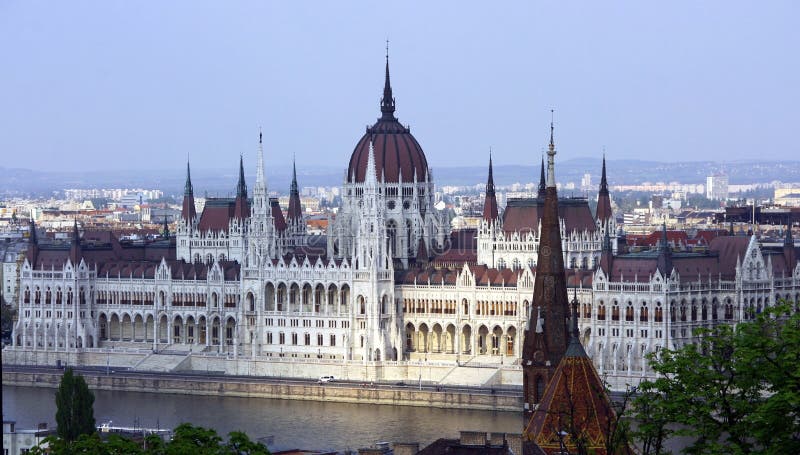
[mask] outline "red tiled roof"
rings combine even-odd
[[[227,234],[230,221],[234,217],[235,201],[230,199],[207,199],[198,224],[198,229],[202,232],[210,230],[214,232],[225,231]]]
[[[503,215],[503,230],[508,233],[515,232],[521,232],[536,231],[543,213],[544,201],[537,199],[509,199]],[[565,227],[568,232],[576,230],[580,231],[587,230],[591,232],[596,230],[595,222],[586,199],[571,199],[559,199],[558,206],[559,218],[564,220]]]
[[[428,166],[425,155],[417,141],[407,128],[403,126],[394,118],[389,119],[381,118],[373,126],[369,128],[356,145],[351,157],[346,177],[349,183],[354,175],[356,182],[363,182],[365,178],[368,158],[370,141],[373,141],[374,156],[378,180],[384,179],[388,182],[398,182],[401,174],[403,182],[412,183],[415,173],[418,181],[426,181]]]

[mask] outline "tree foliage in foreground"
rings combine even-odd
[[[157,435],[148,435],[143,441],[139,442],[114,434],[109,435],[107,439],[102,439],[98,433],[82,435],[72,442],[68,442],[56,436],[46,438],[44,442],[50,444],[48,449],[35,448],[31,451],[32,455],[50,454],[55,455],[176,455],[192,454],[203,455],[270,455],[269,451],[263,444],[251,441],[246,434],[239,432],[230,432],[228,441],[224,442],[215,430],[192,425],[184,423],[175,428],[172,440],[164,441]]]
[[[96,431],[93,410],[94,396],[82,376],[74,374],[72,368],[67,368],[62,377],[55,397],[57,409],[56,413],[57,433],[62,440],[69,442],[74,441],[82,434],[90,435]]]
[[[643,454],[664,454],[663,443],[671,434],[689,437],[693,442],[683,450],[689,454],[779,454],[800,453],[800,314],[788,305],[779,305],[755,316],[753,320],[741,323],[735,327],[724,325],[696,331],[701,341],[696,345],[688,345],[676,350],[662,350],[651,358],[651,366],[660,375],[656,380],[643,382],[639,389],[640,396],[634,402],[635,417],[640,423],[636,436],[642,444]]]

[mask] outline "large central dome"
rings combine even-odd
[[[384,93],[381,102],[381,109],[382,115],[372,127],[368,127],[366,132],[356,145],[351,157],[346,179],[350,183],[363,182],[365,178],[369,152],[370,140],[373,144],[378,181],[385,179],[386,182],[399,182],[410,183],[414,181],[415,173],[417,181],[425,181],[428,176],[428,165],[423,151],[419,144],[410,132],[409,128],[402,126],[394,115],[395,104],[390,83],[388,58],[387,56]]]

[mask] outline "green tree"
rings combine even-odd
[[[177,455],[191,453],[201,455],[221,454],[220,447],[222,439],[214,430],[192,425],[187,423],[184,423],[175,428],[173,438],[166,446],[166,454],[171,455]]]
[[[661,444],[674,427],[674,434],[690,436],[693,442],[683,451],[690,454],[773,454],[800,453],[800,313],[785,305],[778,305],[735,327],[725,325],[695,331],[701,341],[696,345],[688,345],[676,350],[663,350],[651,357],[651,365],[660,376],[653,381],[645,381],[640,388],[641,394],[635,401],[636,417],[643,424],[636,433],[640,441],[647,445],[650,454],[663,453]]]
[[[11,336],[13,330],[13,326],[14,318],[16,314],[16,310],[10,305],[4,303],[0,303],[0,333],[2,333],[2,337],[6,338]],[[0,289],[0,302],[3,299],[2,295],[2,291]]]
[[[235,431],[228,434],[229,440],[226,448],[228,453],[232,455],[269,455],[270,453],[267,448],[267,447],[260,443],[251,441],[247,435],[242,432]]]
[[[57,433],[60,438],[67,443],[71,443],[77,440],[80,435],[90,435],[96,431],[93,410],[94,396],[82,376],[74,374],[72,368],[67,368],[63,375],[58,389],[56,393],[56,403],[57,409],[56,413]]]

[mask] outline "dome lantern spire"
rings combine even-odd
[[[388,46],[389,42],[387,38],[386,43],[386,53],[385,76],[385,83],[383,92],[383,96],[381,100],[381,110],[383,119],[394,119],[395,103],[390,82],[389,61]]]

